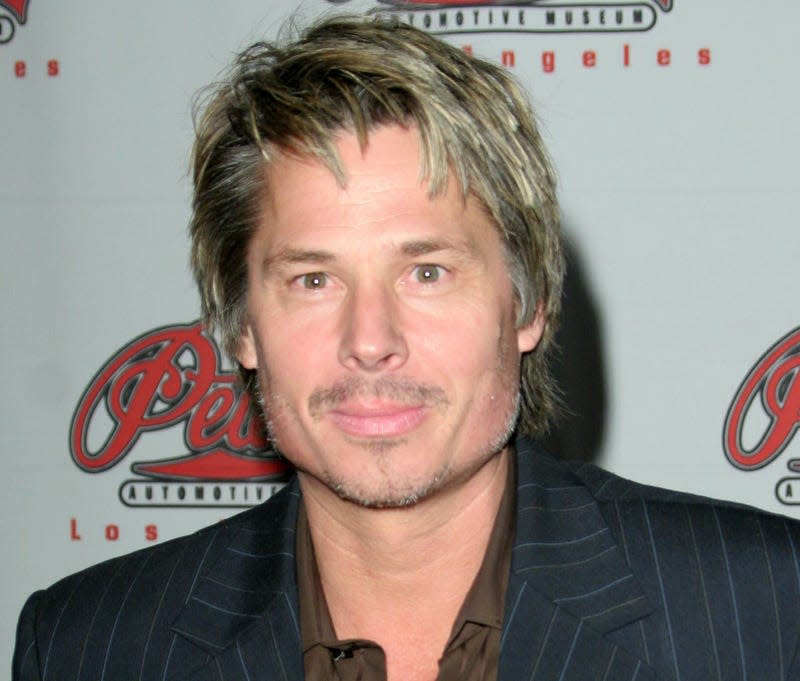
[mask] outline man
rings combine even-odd
[[[259,44],[242,54],[228,79],[214,90],[198,123],[194,160],[193,262],[207,322],[216,329],[264,411],[273,444],[298,468],[295,481],[268,503],[199,533],[96,566],[32,596],[21,615],[14,665],[15,679],[367,679],[412,680],[491,679],[800,679],[798,527],[784,519],[628,483],[592,467],[560,465],[520,436],[541,434],[554,406],[544,360],[558,308],[562,270],[553,174],[523,94],[506,73],[406,26],[373,19],[327,19],[286,46]]]

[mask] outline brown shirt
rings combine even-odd
[[[439,661],[438,681],[496,681],[505,597],[509,574],[514,528],[515,487],[513,457],[509,457],[509,470],[507,483],[482,564],[455,620],[449,640]],[[297,525],[297,543],[296,550],[301,636],[306,681],[386,681],[386,664],[384,650],[374,641],[352,639],[340,640],[336,636],[323,592],[305,511],[301,500]]]

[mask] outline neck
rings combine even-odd
[[[321,581],[338,638],[366,638],[380,643],[391,659],[393,648],[409,645],[411,639],[424,641],[434,649],[437,659],[448,639],[453,622],[480,567],[506,485],[509,451],[504,449],[464,482],[443,489],[413,506],[394,509],[368,509],[340,499],[318,481],[302,473],[300,480]]]

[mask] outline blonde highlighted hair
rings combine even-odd
[[[347,182],[334,142],[342,131],[354,132],[364,147],[373,129],[386,125],[413,127],[418,131],[421,149],[421,174],[433,197],[444,189],[449,173],[453,173],[464,195],[473,194],[483,203],[503,238],[508,270],[518,298],[518,325],[529,324],[538,313],[548,322],[540,345],[522,358],[520,431],[531,436],[543,432],[558,403],[546,361],[560,305],[563,265],[554,173],[523,90],[503,68],[471,56],[421,31],[392,19],[360,16],[339,16],[322,20],[293,38],[274,43],[260,42],[241,53],[224,80],[210,88],[198,109],[193,159],[194,201],[190,225],[192,268],[200,290],[204,322],[220,334],[225,352],[234,358],[245,321],[247,276],[245,254],[260,217],[258,207],[268,191],[264,170],[279,149],[315,158],[327,166],[343,186]],[[256,386],[254,372],[239,368],[245,386],[252,394]]]

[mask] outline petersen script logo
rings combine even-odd
[[[726,456],[734,466],[747,471],[759,469],[773,462],[789,445],[800,426],[800,326],[779,340],[763,354],[750,370],[737,391],[728,410],[723,431],[723,445]],[[781,503],[794,505],[800,504],[800,477],[790,476],[779,479],[776,488],[776,496]],[[786,464],[791,472],[800,473],[800,459],[791,457]]]
[[[659,15],[672,9],[674,0],[656,0],[636,2],[554,2],[550,0],[513,0],[480,2],[473,0],[378,0],[379,5],[371,9],[370,13],[396,16],[408,23],[438,34],[505,32],[524,33],[578,33],[639,32],[651,30],[656,24]],[[341,5],[343,0],[328,0]]]
[[[283,486],[290,466],[267,449],[264,436],[258,420],[252,416],[248,396],[237,387],[235,373],[222,369],[218,345],[198,322],[155,329],[140,336],[116,352],[100,369],[86,388],[75,410],[70,431],[70,450],[74,462],[86,473],[100,473],[116,466],[129,456],[136,459],[129,468],[137,477],[124,481],[119,489],[120,500],[127,506],[170,507],[246,507],[262,502]],[[152,441],[156,432],[182,427],[185,450],[157,460],[139,460],[148,438]]]
[[[17,25],[24,25],[27,20],[27,15],[29,4],[29,0],[0,0],[0,44],[8,43],[13,38]]]

